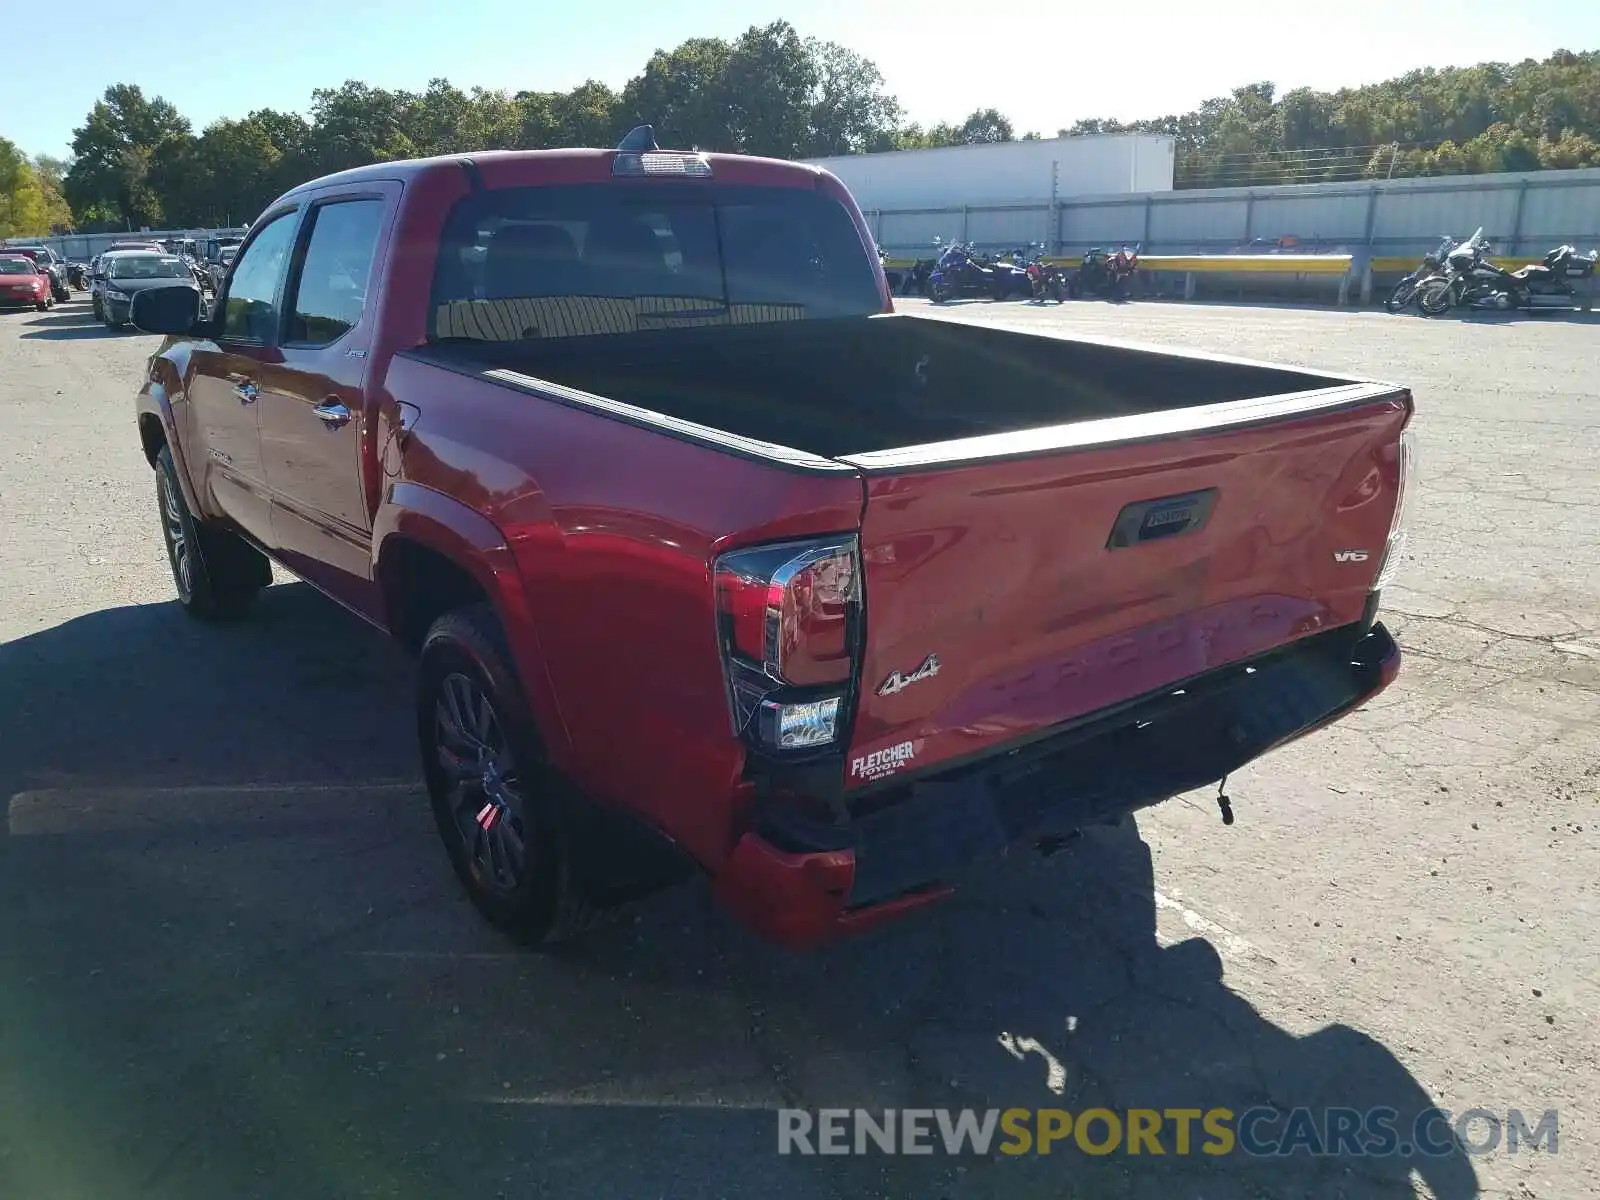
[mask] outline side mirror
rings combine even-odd
[[[134,326],[144,332],[159,334],[185,334],[195,331],[200,322],[201,300],[198,288],[188,284],[153,287],[134,293],[130,306],[129,319]]]

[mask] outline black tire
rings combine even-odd
[[[61,303],[65,303],[71,301],[71,293],[69,289],[65,287],[57,288],[52,288],[53,296],[56,302]]]
[[[102,319],[103,311],[99,296],[95,295],[91,299],[92,314],[95,319]]]
[[[1384,303],[1386,310],[1391,313],[1395,313],[1409,306],[1416,297],[1418,288],[1415,280],[1406,279],[1397,283]]]
[[[573,883],[571,832],[561,780],[549,766],[499,623],[489,605],[481,602],[440,616],[423,639],[416,702],[418,740],[433,814],[453,868],[475,907],[492,924],[531,948],[557,945],[585,933],[601,915]]]
[[[50,311],[54,304],[53,298],[39,301],[34,304],[37,311],[42,313]]]
[[[187,507],[169,447],[163,446],[157,458],[157,500],[165,544],[179,602],[187,613],[202,620],[230,619],[243,613],[271,579],[270,565],[259,551],[232,532],[206,526],[197,521]]]
[[[1419,287],[1416,299],[1419,311],[1422,315],[1431,317],[1441,315],[1450,309],[1453,299],[1448,285],[1440,285]]]

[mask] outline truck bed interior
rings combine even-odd
[[[1336,385],[1343,380],[1295,370],[1207,360],[930,318],[898,315],[656,330],[614,335],[461,343],[438,347],[436,353],[518,372],[742,436],[831,458],[960,438],[1275,395]]]

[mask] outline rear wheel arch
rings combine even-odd
[[[432,624],[446,613],[472,604],[486,603],[494,607],[491,589],[454,557],[411,535],[397,532],[386,537],[380,549],[376,574],[384,600],[386,621],[390,634],[413,652],[419,650]]]
[[[385,628],[412,653],[419,651],[431,627],[442,615],[475,604],[487,604],[503,631],[531,713],[553,765],[561,767],[570,762],[570,740],[519,575],[503,539],[486,517],[439,493],[428,492],[429,513],[388,503],[379,513],[374,536],[374,576],[383,599]],[[493,530],[494,542],[486,545],[488,531]]]

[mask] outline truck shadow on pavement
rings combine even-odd
[[[1204,938],[1163,945],[1150,854],[1132,823],[1096,832],[1048,861],[1030,851],[978,869],[950,902],[892,927],[803,956],[764,947],[715,911],[699,884],[659,897],[558,957],[517,951],[478,921],[448,872],[416,777],[407,662],[398,650],[301,584],[272,587],[247,621],[206,628],[165,603],[94,612],[0,646],[0,1075],[0,1195],[46,1200],[69,1196],[567,1196],[955,1197],[1408,1196],[1414,1168],[1439,1200],[1478,1196],[1474,1166],[1454,1142],[1438,1157],[1205,1155],[1199,1122],[1187,1156],[1165,1128],[1166,1155],[1087,1154],[1066,1140],[1046,1156],[778,1156],[778,1108],[995,1108],[1390,1109],[1403,1139],[1434,1101],[1387,1047],[1343,1024],[1299,1036],[1274,1026],[1225,981],[1223,955]],[[1277,963],[1228,944],[1228,969],[1271,992]]]
[[[76,340],[90,338],[111,338],[139,332],[130,328],[112,330],[94,315],[87,301],[67,302],[48,314],[38,314],[26,322],[27,331],[20,336],[24,339],[55,340]]]

